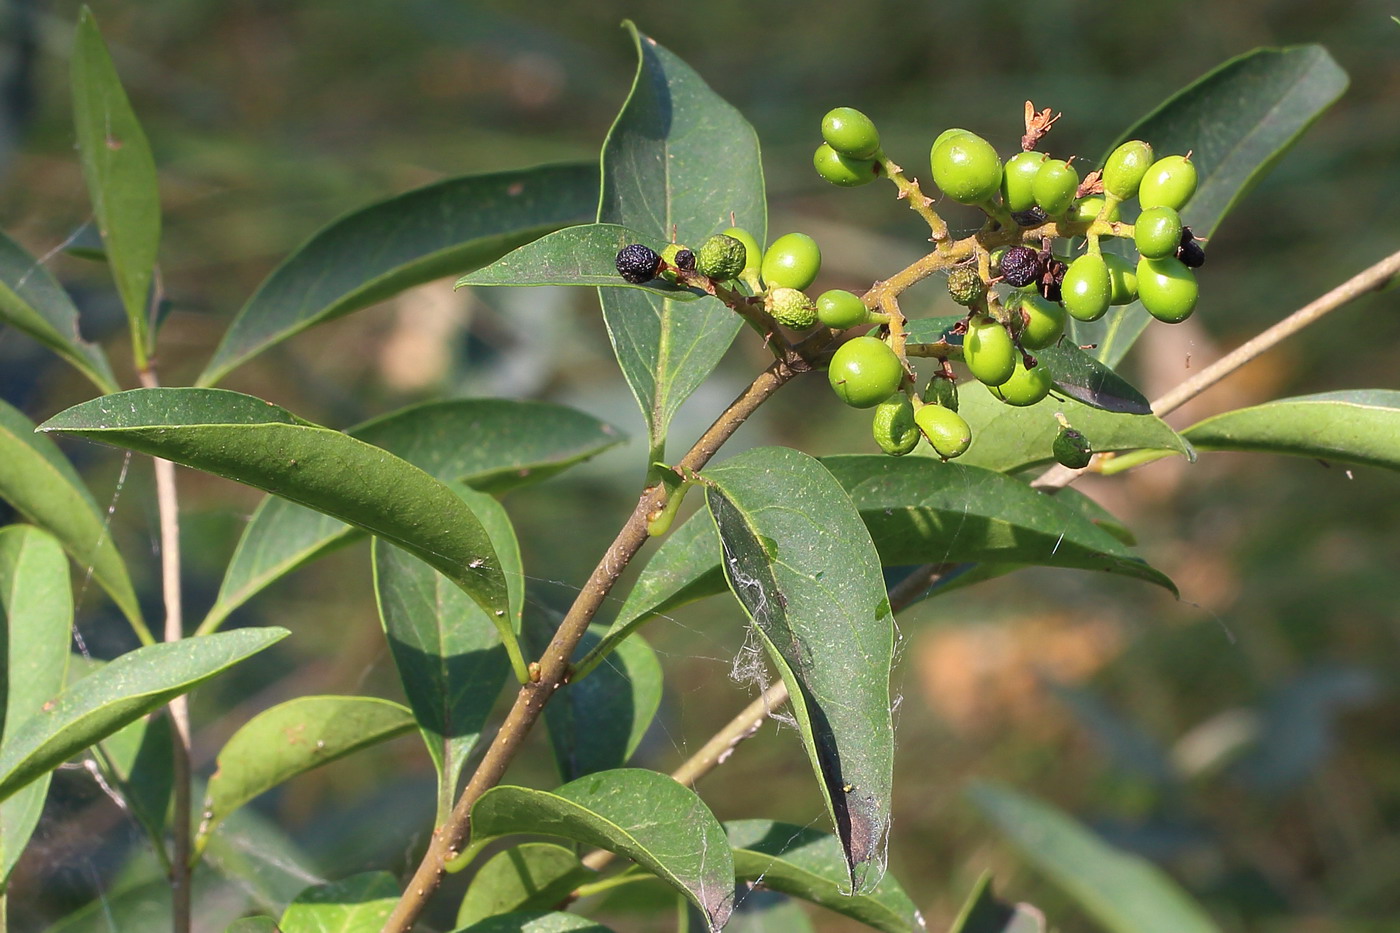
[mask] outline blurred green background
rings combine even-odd
[[[980,131],[1007,153],[1018,144],[1024,100],[1065,112],[1046,146],[1093,161],[1133,120],[1223,60],[1258,46],[1322,42],[1351,75],[1351,88],[1212,237],[1198,315],[1180,329],[1151,328],[1128,364],[1149,398],[1362,267],[1400,248],[1400,28],[1383,2],[1084,3],[583,3],[151,0],[92,4],[160,166],[165,218],[161,273],[173,308],[160,339],[163,382],[193,380],[230,318],[282,256],[340,212],[447,176],[595,156],[636,67],[620,21],[629,18],[687,60],[754,123],[764,147],[772,236],[798,228],[817,236],[827,260],[818,287],[861,288],[918,255],[925,231],[884,186],[837,191],[810,171],[820,116],[833,105],[856,105],[876,119],[891,157],[922,176],[931,138],[952,124]],[[1183,600],[1098,574],[1026,572],[923,603],[901,614],[896,805],[889,863],[936,931],[946,927],[980,871],[994,869],[1000,890],[1043,907],[1063,932],[1094,929],[1064,898],[1028,870],[960,795],[969,777],[998,777],[1059,804],[1115,841],[1165,864],[1230,930],[1352,931],[1400,929],[1400,705],[1400,481],[1393,473],[1250,455],[1216,454],[1082,485],[1136,530],[1144,556],[1178,580]],[[429,397],[485,393],[576,404],[637,436],[641,418],[617,371],[590,292],[510,289],[455,295],[444,280],[293,339],[239,369],[224,382],[338,427]],[[69,120],[67,55],[77,3],[7,0],[0,13],[0,225],[58,273],[81,304],[87,336],[104,340],[126,383],[124,321],[103,269],[58,249],[90,219]],[[363,546],[332,556],[272,588],[235,616],[234,624],[285,624],[296,633],[262,664],[224,676],[195,698],[196,754],[206,775],[222,739],[261,707],[308,692],[401,695],[378,628]],[[409,737],[296,780],[257,808],[286,838],[249,824],[246,857],[261,853],[269,893],[384,865],[403,867],[431,819],[431,765]],[[10,898],[14,930],[37,929],[150,873],[133,826],[81,769],[66,770]],[[634,502],[646,448],[639,441],[511,499],[537,604],[562,608]],[[1400,292],[1361,300],[1211,391],[1177,422],[1274,396],[1396,384]],[[737,607],[717,598],[646,629],[668,672],[667,700],[640,763],[669,771],[752,697],[728,675],[744,638]],[[821,806],[796,736],[768,725],[699,788],[721,819],[762,816],[821,825]],[[94,445],[68,445],[112,519],[150,612],[159,614],[150,467]],[[189,615],[208,607],[255,493],[182,470]],[[819,377],[795,382],[738,434],[735,446],[784,442],[815,453],[871,450],[866,416],[839,408]],[[0,393],[37,421],[88,396],[88,387],[27,337],[0,330]],[[763,355],[744,340],[683,411],[672,434],[679,449],[748,381]],[[96,655],[128,648],[121,620],[87,585],[80,630]],[[547,786],[553,769],[541,745],[510,778]],[[618,930],[660,928],[656,917],[613,915]],[[908,305],[922,315],[938,299],[930,286]],[[833,915],[812,915],[821,930],[853,928]],[[453,897],[442,895],[435,920],[449,923]]]

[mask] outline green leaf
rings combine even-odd
[[[103,393],[116,392],[118,385],[105,355],[100,347],[83,339],[80,332],[79,313],[69,296],[52,276],[45,265],[31,256],[4,233],[0,231],[0,319],[44,344],[80,371]]]
[[[864,895],[852,896],[844,891],[849,875],[842,847],[834,836],[808,827],[765,820],[727,821],[724,826],[734,853],[737,881],[760,882],[765,887],[820,905],[887,933],[905,933],[926,928],[918,910],[892,875],[887,874],[873,889]]]
[[[51,439],[35,433],[35,426],[18,411],[0,399],[0,496],[30,521],[54,535],[85,574],[89,573],[105,589],[135,629],[149,639],[124,562],[108,532],[105,517],[62,452]]]
[[[1011,905],[1000,900],[993,895],[991,873],[983,873],[948,933],[1046,933],[1046,918],[1039,910],[1026,904]]]
[[[75,130],[83,173],[108,261],[127,315],[137,361],[143,364],[150,349],[148,306],[161,231],[160,207],[155,164],[148,142],[125,93],[91,11],[85,6],[79,16],[71,62],[71,75]]]
[[[60,413],[39,428],[43,431],[60,431],[157,456],[268,491],[349,523],[398,545],[444,573],[489,612],[506,614],[506,580],[485,530],[465,502],[442,483],[384,450],[332,430],[307,423],[275,405],[247,395],[217,389],[171,388],[133,390],[92,400]]]
[[[96,745],[96,758],[104,780],[119,794],[125,808],[137,821],[154,844],[163,846],[174,782],[173,737],[168,716],[158,712],[133,721]]]
[[[275,643],[289,633],[281,628],[247,629],[143,647],[121,656],[55,696],[19,727],[0,750],[0,801],[55,768],[65,760],[150,711],[187,692],[227,668]]]
[[[847,491],[866,522],[884,565],[973,562],[1028,564],[1115,572],[1151,582],[1177,593],[1169,577],[1145,563],[1105,530],[1048,496],[1004,474],[972,466],[921,457],[894,458],[876,455],[850,455],[826,458],[823,463]]]
[[[456,920],[458,927],[468,926],[492,916],[516,911],[545,910],[565,900],[576,887],[595,878],[598,872],[583,865],[574,850],[551,843],[526,843],[497,853],[482,865],[474,876],[460,905]]]
[[[734,866],[723,830],[699,796],[666,775],[643,769],[623,769],[596,773],[563,785],[552,792],[502,785],[485,792],[471,811],[473,832],[478,838],[520,833],[562,837],[627,856],[680,891],[705,914],[712,931],[722,929],[732,909]]]
[[[1056,400],[1052,396],[1030,407],[1016,407],[1005,404],[975,384],[969,383],[961,387],[959,413],[974,427],[972,444],[958,463],[1009,473],[1051,461],[1053,442],[1060,428],[1054,414],[1063,413],[1071,425],[1085,435],[1096,452],[1150,448],[1169,449],[1195,460],[1190,445],[1157,416],[1105,411],[1087,406],[1073,399]]]
[[[659,244],[676,240],[697,247],[704,239],[735,224],[748,230],[761,245],[766,237],[766,207],[757,136],[750,125],[678,57],[627,22],[639,56],[639,66],[631,92],[605,142],[602,157],[602,192],[596,220],[635,229],[643,242]],[[675,411],[717,365],[743,323],[737,315],[713,297],[683,304],[632,288],[610,287],[599,290],[604,317],[621,369],[642,410],[653,452],[660,449]]]
[[[894,622],[880,570],[879,556],[854,505],[834,477],[817,460],[790,448],[757,448],[705,470],[707,502],[719,534],[727,583],[752,620],[773,664],[787,684],[800,735],[847,858],[852,895],[871,892],[882,878],[891,807],[893,740],[889,687]]]
[[[500,504],[486,494],[461,487],[457,490],[481,521],[500,560],[506,578],[509,612],[504,618],[485,612],[442,574],[404,552],[379,541],[374,546],[374,580],[379,614],[404,690],[438,774],[438,824],[444,820],[453,805],[462,768],[480,738],[483,727],[510,670],[499,629],[503,624],[512,641],[519,628],[524,592],[521,557],[510,519]]]
[[[232,812],[259,795],[300,774],[411,730],[414,724],[411,712],[399,704],[377,698],[349,696],[306,696],[281,703],[254,716],[231,736],[217,755],[217,770],[208,782],[197,844],[201,849],[208,835]]]
[[[141,882],[121,883],[46,928],[45,933],[108,933],[134,931],[161,931],[174,929],[170,880],[166,877],[143,874]],[[198,909],[199,929],[217,929],[231,923],[248,909],[247,898],[236,886],[197,866],[193,874],[191,897]]]
[[[346,434],[394,453],[443,482],[459,481],[486,492],[498,493],[544,480],[625,440],[623,435],[610,425],[575,409],[551,403],[500,399],[455,399],[412,406],[349,429]],[[214,606],[200,628],[211,631],[232,611],[274,581],[335,548],[357,539],[361,532],[336,520],[274,496],[261,502],[244,531],[227,570]]]
[[[616,254],[626,245],[646,242],[645,236],[624,226],[613,224],[596,223],[567,227],[517,249],[487,267],[461,277],[454,286],[527,286],[556,285],[633,288],[681,301],[694,300],[704,296],[702,292],[678,286],[659,278],[640,284],[629,283],[622,279],[615,266]],[[659,251],[664,242],[655,241],[649,244]]]
[[[1181,215],[1197,236],[1210,237],[1220,222],[1293,145],[1305,130],[1346,90],[1349,78],[1321,45],[1304,45],[1278,49],[1258,49],[1229,60],[1173,96],[1125,132],[1119,141],[1134,138],[1147,140],[1159,155],[1191,153],[1199,176],[1197,191]],[[1096,356],[1110,366],[1116,366],[1151,320],[1140,302],[1112,309],[1105,317],[1094,323],[1072,322],[1072,339],[1078,345],[1097,345]]]
[[[1195,424],[1181,433],[1198,449],[1258,451],[1309,457],[1323,460],[1400,469],[1400,390],[1352,390],[1281,399],[1257,406],[1226,412]]]
[[[452,933],[612,933],[611,929],[586,917],[566,912],[532,911],[522,911],[489,917],[469,926],[457,929]]]
[[[635,752],[655,716],[662,697],[663,671],[654,651],[639,635],[622,642],[590,677],[571,679],[545,708],[546,721],[556,764],[564,781],[591,773],[623,767]],[[594,648],[603,640],[599,626],[587,632],[577,648],[581,656]],[[548,638],[535,646],[541,654]]]
[[[1105,928],[1116,933],[1218,933],[1219,929],[1191,898],[1162,870],[1139,856],[1116,849],[1055,808],[992,782],[977,782],[968,792],[974,804],[1008,836],[1021,854]]]
[[[44,703],[62,689],[68,663],[73,613],[71,589],[66,558],[58,541],[37,528],[16,525],[0,528],[0,704],[0,748],[5,747],[26,721],[41,711]],[[0,805],[0,892],[4,891],[10,875],[39,820],[47,794],[50,775],[46,773]]]
[[[310,327],[378,303],[410,287],[489,262],[512,249],[559,227],[588,220],[598,191],[595,171],[588,165],[568,164],[449,179],[362,207],[329,223],[284,260],[239,312],[199,380],[199,385],[212,385],[237,366],[268,347]]]
[[[279,922],[281,933],[378,933],[392,912],[401,894],[394,876],[387,872],[368,872],[330,883],[311,887],[302,892],[285,910]]]
[[[259,916],[240,919],[231,924],[225,929],[225,933],[280,933],[276,922],[272,917]]]
[[[1056,389],[1090,407],[1112,412],[1141,415],[1151,414],[1151,407],[1147,399],[1134,387],[1088,353],[1067,342],[1034,351],[1040,362],[1049,367]]]

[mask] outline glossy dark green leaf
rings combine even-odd
[[[733,907],[734,865],[722,827],[698,796],[666,775],[643,769],[622,769],[591,774],[551,791],[501,785],[485,792],[472,809],[472,832],[479,837],[524,833],[562,837],[624,855],[672,885],[703,911],[712,930],[722,929]]]
[[[456,920],[457,927],[465,927],[496,915],[517,911],[546,910],[565,900],[574,889],[596,877],[598,872],[583,865],[573,849],[550,843],[526,843],[497,853],[484,863],[473,877],[459,908]]]
[[[924,457],[893,458],[874,454],[828,457],[823,462],[849,494],[867,525],[885,565],[973,562],[1027,564],[1106,571],[1135,577],[1177,591],[1169,578],[1144,562],[1108,533],[1079,514],[1060,505],[1054,497],[1039,492],[1003,473]]]
[[[150,146],[128,100],[90,9],[83,7],[75,33],[70,72],[77,143],[84,176],[109,265],[124,305],[139,361],[150,348],[148,308],[161,230],[160,206],[155,165]]]
[[[1305,130],[1347,89],[1348,76],[1321,45],[1305,45],[1277,49],[1258,49],[1230,60],[1177,93],[1125,132],[1121,139],[1141,138],[1151,143],[1158,155],[1191,153],[1199,176],[1198,189],[1181,216],[1197,236],[1210,236],[1228,213],[1295,143]],[[1152,319],[1138,302],[1114,308],[1096,323],[1071,322],[1074,343],[1097,346],[1096,357],[1115,367]],[[1203,297],[1209,305],[1209,282],[1203,287]]]
[[[663,671],[653,649],[639,635],[621,642],[589,677],[572,679],[553,698],[544,712],[553,751],[562,779],[571,780],[595,772],[626,766],[653,720],[662,699]],[[588,631],[578,647],[580,657],[595,648],[602,640],[600,626]],[[543,638],[544,644],[537,643],[535,653],[541,654],[548,640]]]
[[[0,801],[52,770],[68,758],[152,710],[185,693],[234,664],[262,650],[289,634],[282,628],[249,628],[221,634],[143,647],[123,655],[62,691],[22,724],[0,750]]]
[[[640,60],[632,90],[605,143],[602,158],[602,193],[596,220],[631,228],[647,243],[662,244],[676,241],[697,246],[707,237],[735,224],[750,231],[761,245],[766,237],[766,207],[757,136],[747,121],[674,54],[628,23]],[[682,303],[632,288],[609,287],[599,291],[606,323],[622,371],[642,410],[653,450],[659,450],[676,409],[714,369],[742,325],[739,317],[713,297]]]
[[[832,474],[817,460],[790,448],[769,447],[748,451],[704,470],[707,503],[720,537],[725,573],[729,587],[752,620],[773,664],[789,687],[791,709],[847,859],[852,894],[870,893],[881,881],[891,808],[893,737],[889,687],[894,622],[880,570],[880,558],[856,508]]]
[[[546,402],[499,399],[454,399],[413,406],[350,428],[346,434],[392,452],[440,480],[463,482],[479,490],[497,494],[548,478],[625,440],[614,427],[575,409]],[[322,555],[357,538],[362,533],[344,523],[274,496],[259,505],[243,534],[227,570],[214,606],[200,628],[211,631],[232,611],[269,584]]]
[[[1055,808],[992,782],[978,782],[967,792],[976,806],[1010,839],[1022,856],[1066,893],[1107,930],[1117,933],[1218,933],[1219,929],[1200,907],[1161,869],[1139,856],[1115,848]]]
[[[1071,398],[1060,400],[1050,397],[1030,407],[1010,406],[1000,401],[978,384],[968,383],[960,387],[960,412],[972,427],[973,443],[958,462],[1009,473],[1052,460],[1052,446],[1060,426],[1054,415],[1063,413],[1071,425],[1087,438],[1096,452],[1150,448],[1167,449],[1194,459],[1190,445],[1157,416],[1106,411],[1085,405]],[[927,448],[918,448],[916,455]]]
[[[447,486],[389,452],[329,429],[309,424],[283,409],[254,397],[222,389],[137,389],[99,398],[66,410],[43,424],[39,430],[64,432],[157,456],[259,488],[325,513],[395,543],[444,573],[488,611],[504,615],[507,609],[505,578],[487,534],[467,504]]]
[[[1112,412],[1142,415],[1151,414],[1151,407],[1147,399],[1133,386],[1091,355],[1071,344],[1064,342],[1034,352],[1041,364],[1048,366],[1058,390],[1090,407]]]
[[[80,371],[103,393],[116,392],[118,386],[105,355],[100,347],[83,339],[80,332],[79,314],[71,299],[42,263],[34,258],[7,236],[0,232],[0,320],[27,334],[50,348]]]
[[[610,928],[581,915],[556,911],[521,911],[489,917],[469,926],[459,928],[452,933],[613,933]]]
[[[415,285],[478,266],[562,226],[590,220],[598,192],[596,169],[583,164],[568,164],[449,179],[380,201],[335,219],[298,248],[268,277],[238,314],[200,378],[200,385],[213,385],[229,371],[270,346],[315,325],[372,305]]]
[[[5,747],[26,721],[41,711],[44,703],[61,691],[67,671],[73,614],[71,587],[65,554],[56,539],[36,528],[16,525],[0,528],[0,704],[0,747]],[[0,805],[0,893],[4,888],[41,815],[49,784],[48,772]]]
[[[54,535],[85,574],[90,571],[94,580],[107,591],[121,611],[141,631],[145,630],[136,596],[121,556],[108,533],[105,517],[70,463],[52,440],[35,432],[35,425],[18,411],[0,399],[0,496],[30,521]]]
[[[734,853],[737,881],[759,882],[765,887],[820,905],[887,933],[905,933],[926,929],[918,910],[892,875],[888,874],[870,891],[863,895],[851,896],[848,892],[849,872],[841,845],[834,836],[808,827],[765,820],[727,821],[724,826]]]
[[[702,292],[677,286],[659,278],[640,284],[627,283],[621,277],[615,265],[616,255],[626,245],[647,242],[647,237],[619,224],[594,223],[567,227],[517,249],[488,266],[460,278],[455,286],[526,286],[557,285],[636,288],[679,301],[694,300],[704,296]],[[650,242],[650,246],[660,252],[664,242]]]
[[[1009,904],[999,899],[993,894],[990,873],[984,873],[979,880],[948,933],[1045,933],[1047,927],[1044,915],[1038,910],[1026,904]]]
[[[343,696],[305,696],[281,703],[254,716],[231,736],[217,755],[217,769],[208,782],[197,846],[232,812],[259,795],[300,774],[411,730],[414,724],[411,711],[397,703],[372,697]]]
[[[374,549],[374,579],[380,617],[405,693],[438,774],[438,823],[445,819],[456,798],[460,773],[481,735],[481,731],[511,669],[498,628],[502,622],[512,631],[519,631],[524,592],[520,550],[509,518],[500,504],[486,494],[458,486],[458,490],[484,525],[506,576],[509,610],[504,620],[487,613],[440,573],[403,551],[377,540]]]
[[[1325,460],[1400,469],[1400,390],[1352,390],[1281,399],[1257,406],[1222,413],[1191,426],[1181,433],[1198,449],[1259,451],[1308,457]]]
[[[1097,502],[1074,487],[1065,487],[1055,494],[1056,502],[1089,520],[1122,543],[1130,547],[1136,546],[1137,542],[1135,535],[1123,522]]]
[[[399,899],[401,893],[395,877],[387,872],[369,872],[306,889],[287,907],[279,921],[280,933],[379,933]]]

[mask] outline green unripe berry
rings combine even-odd
[[[1101,175],[1105,192],[1119,200],[1129,200],[1138,193],[1140,184],[1153,162],[1153,149],[1147,142],[1140,140],[1130,140],[1117,147],[1106,161]]]
[[[880,449],[891,456],[902,456],[909,453],[917,446],[921,433],[915,419],[915,410],[909,397],[902,393],[896,393],[875,407],[872,425],[872,433]]]
[[[1074,201],[1066,214],[1066,219],[1073,222],[1082,222],[1087,223],[1096,220],[1103,211],[1107,201],[1101,196],[1090,196]],[[1120,211],[1116,201],[1108,210],[1104,219],[1109,222],[1120,220]]]
[[[870,336],[858,336],[844,343],[834,352],[829,366],[828,375],[831,386],[844,403],[857,408],[874,407],[888,398],[896,391],[904,375],[904,369],[898,357],[883,340]]]
[[[992,145],[976,134],[965,132],[948,138],[931,150],[931,169],[934,183],[952,199],[965,204],[978,204],[991,198],[999,189],[1003,175],[1001,161]]]
[[[1042,164],[1033,182],[1032,189],[1036,203],[1049,215],[1056,216],[1063,214],[1074,201],[1080,180],[1077,171],[1064,160],[1049,159]]]
[[[1090,443],[1079,431],[1063,425],[1052,445],[1052,454],[1057,462],[1070,469],[1082,469],[1090,464],[1093,453]]]
[[[779,324],[794,330],[804,330],[813,326],[817,320],[817,312],[815,304],[805,293],[797,289],[780,287],[772,290],[766,300],[768,311]]]
[[[677,268],[692,272],[695,268],[695,255],[693,251],[681,244],[671,243],[664,246],[661,256],[664,263],[660,273],[661,277],[670,282],[674,283],[678,282]]]
[[[1034,180],[1041,166],[1049,158],[1045,153],[1031,150],[1019,152],[1006,161],[1004,168],[1004,175],[1001,186],[1003,204],[1009,212],[1025,211],[1036,205],[1033,189]]]
[[[1198,296],[1198,288],[1194,273],[1173,256],[1157,259],[1141,258],[1138,263],[1137,272],[1139,297],[1143,305],[1153,317],[1167,323],[1178,323],[1187,319],[1194,309]]]
[[[975,304],[985,296],[986,286],[977,270],[969,266],[961,266],[949,271],[947,285],[950,296],[954,302],[965,307],[969,307]]]
[[[1003,325],[988,316],[978,315],[969,321],[963,344],[964,362],[973,376],[986,385],[1000,385],[1009,379],[1015,367],[1016,352],[1012,338]]]
[[[808,235],[800,233],[789,233],[780,237],[772,243],[764,254],[761,267],[761,275],[767,286],[806,289],[816,278],[820,270],[821,254],[816,242]]]
[[[875,124],[863,113],[851,107],[838,107],[828,112],[822,119],[822,135],[825,141],[836,153],[856,159],[865,160],[873,158],[879,149],[879,136]]]
[[[1138,192],[1139,203],[1144,210],[1159,206],[1166,206],[1180,211],[1190,199],[1197,187],[1197,172],[1193,163],[1186,156],[1175,155],[1162,158],[1153,163],[1142,180]]]
[[[1004,384],[989,387],[989,391],[1003,402],[1018,407],[1026,407],[1036,404],[1047,396],[1053,386],[1053,377],[1044,362],[1027,370],[1023,362],[1018,360],[1012,375]]]
[[[842,187],[858,187],[873,181],[877,176],[876,163],[872,160],[864,160],[846,156],[838,152],[827,143],[823,143],[814,151],[813,162],[814,168],[821,177],[832,184]]]
[[[1019,310],[1022,320],[1019,338],[1022,347],[1029,350],[1039,349],[1050,346],[1057,342],[1064,332],[1067,316],[1063,306],[1044,297],[1036,291],[1020,292]]]
[[[715,280],[726,281],[737,278],[744,269],[747,261],[747,250],[745,244],[733,237],[723,234],[717,234],[707,238],[696,254],[696,269],[703,275]]]
[[[929,441],[936,453],[945,461],[961,456],[970,446],[972,437],[970,428],[965,420],[956,412],[942,406],[929,404],[918,409],[915,414],[915,420],[920,430]]]
[[[1154,259],[1170,256],[1174,256],[1180,244],[1182,235],[1182,224],[1179,213],[1173,208],[1163,205],[1159,205],[1143,211],[1135,223],[1134,241],[1139,253],[1144,257]]]
[[[941,375],[935,375],[928,384],[922,397],[925,402],[947,408],[955,412],[959,410],[959,400],[956,382],[950,378],[945,378]]]
[[[822,324],[833,329],[845,329],[866,323],[869,319],[869,310],[858,296],[848,291],[836,289],[821,293],[816,302],[817,315]]]
[[[1118,254],[1104,252],[1103,257],[1108,268],[1111,285],[1110,304],[1115,306],[1129,304],[1137,299],[1138,289],[1135,264]]]
[[[952,127],[941,132],[935,139],[930,150],[936,149],[943,143],[954,137],[970,133],[970,131],[960,127]]]
[[[1062,301],[1068,313],[1079,321],[1094,321],[1103,316],[1109,308],[1112,292],[1112,286],[1108,267],[1101,255],[1089,253],[1079,257],[1070,264],[1061,286]]]

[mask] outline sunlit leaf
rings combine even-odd
[[[1352,390],[1281,399],[1257,406],[1222,413],[1191,426],[1181,433],[1198,449],[1259,451],[1309,457],[1324,460],[1400,469],[1400,390]]]
[[[596,877],[597,872],[583,865],[574,850],[551,843],[526,843],[496,853],[476,871],[459,908],[455,924],[465,927],[495,915],[518,911],[545,910],[565,900],[576,887]]]
[[[399,886],[393,875],[387,872],[369,872],[326,884],[319,885],[306,889],[286,908],[278,924],[281,933],[379,933],[400,897]]]

